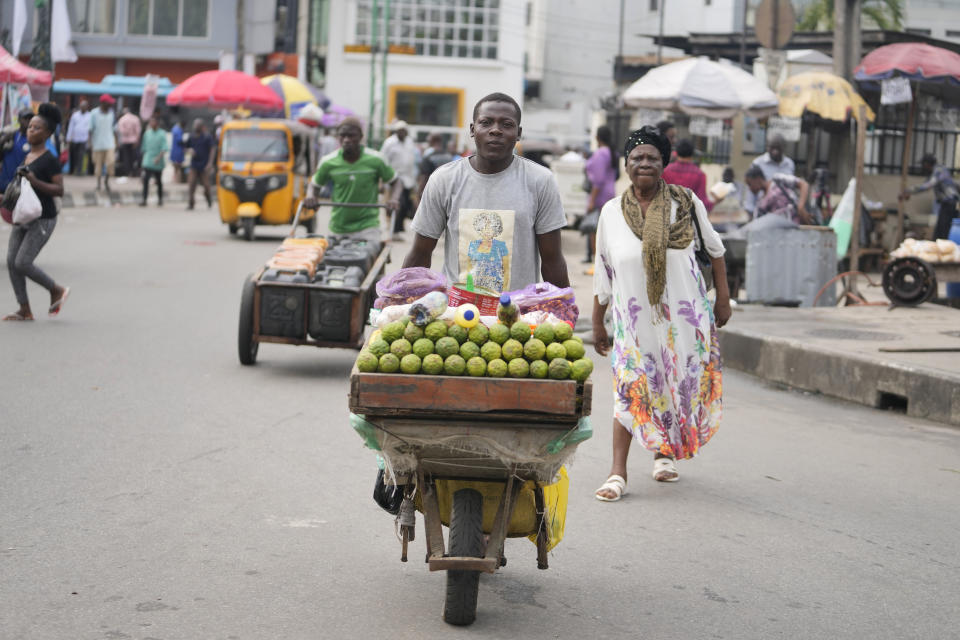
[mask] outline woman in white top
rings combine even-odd
[[[686,188],[666,184],[660,176],[672,153],[670,143],[656,128],[647,126],[630,134],[623,153],[632,187],[603,206],[598,225],[595,263],[593,324],[595,349],[602,356],[612,351],[614,389],[613,462],[609,478],[596,492],[597,500],[616,501],[625,493],[629,447],[634,437],[655,454],[653,477],[658,481],[674,481],[679,478],[674,461],[693,457],[718,429],[722,402],[722,380],[717,331],[731,316],[721,239],[709,223],[704,204]],[[701,242],[710,256],[716,287],[716,301],[711,304],[695,253]],[[612,307],[613,334],[611,343],[603,322],[608,307]],[[693,218],[699,220],[699,234]]]

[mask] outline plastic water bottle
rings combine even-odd
[[[497,311],[498,321],[505,325],[511,326],[516,322],[519,316],[519,309],[512,301],[508,294],[501,295]]]
[[[960,246],[960,218],[954,218],[947,238]],[[960,282],[949,282],[946,286],[946,298],[960,298]]]

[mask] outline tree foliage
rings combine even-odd
[[[878,29],[898,31],[903,29],[904,15],[904,0],[863,0],[861,10],[862,16],[874,24]],[[816,0],[805,9],[798,23],[798,29],[802,31],[832,31],[834,27],[834,0]]]

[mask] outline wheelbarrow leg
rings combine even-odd
[[[515,477],[512,473],[505,487],[491,531],[491,535],[486,544],[484,555],[486,559],[495,559],[498,566],[503,566],[503,548],[510,521],[516,504],[516,500],[521,488],[521,483],[515,481]]]
[[[534,491],[537,523],[538,521],[537,546],[537,551],[538,569],[544,570],[548,569],[548,559],[547,552],[548,538],[547,531],[545,501],[542,487],[537,486]]]
[[[445,555],[445,548],[435,484],[426,482],[422,468],[418,464],[417,473],[417,485],[420,492],[424,511],[424,521],[426,534],[427,554],[427,563],[432,557],[441,558]]]

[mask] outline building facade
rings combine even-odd
[[[242,29],[238,29],[238,0],[71,0],[67,3],[70,16],[73,42],[79,60],[72,63],[56,62],[55,74],[58,79],[81,79],[96,83],[109,74],[137,76],[153,73],[177,83],[196,73],[225,66],[233,68],[234,55],[239,51],[247,56],[247,62],[253,72],[253,56],[275,52],[275,34],[276,0],[245,0],[243,6],[246,17]],[[28,2],[31,12],[20,52],[21,57],[28,55],[33,44],[34,22],[33,2]],[[0,24],[13,25],[13,0],[0,0]],[[238,41],[242,30],[244,42]]]
[[[522,15],[524,5],[521,0],[459,0],[455,3],[438,0],[343,0],[328,4],[325,68],[325,90],[337,103],[348,107],[371,122],[369,137],[374,140],[382,139],[385,125],[397,119],[406,121],[414,134],[421,139],[431,131],[440,131],[455,136],[460,147],[468,145],[466,133],[475,103],[483,96],[495,92],[507,93],[523,104],[523,28],[512,23]]]

